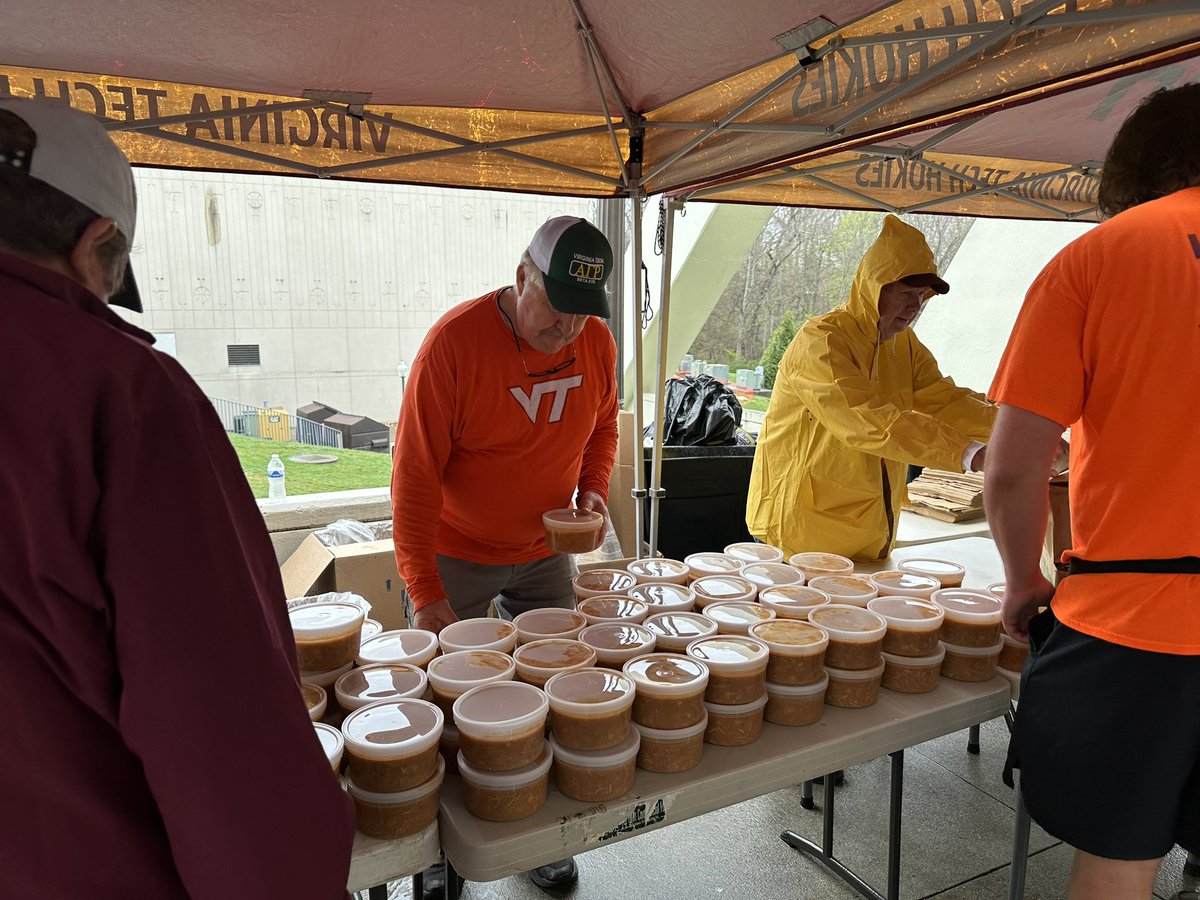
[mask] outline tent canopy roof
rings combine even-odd
[[[0,41],[0,94],[57,97],[104,117],[134,164],[303,174],[604,197],[666,192],[716,200],[937,211],[977,215],[1093,219],[1098,166],[1118,124],[1147,92],[1200,77],[1200,10],[1193,0],[752,0],[731,6],[719,0],[518,0],[497,5],[455,0],[430,5],[366,0],[347,8],[300,0],[245,4],[222,0],[164,8],[144,0],[127,0],[114,8],[46,11],[30,3],[9,11]]]

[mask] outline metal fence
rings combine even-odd
[[[298,443],[339,449],[343,447],[343,439],[341,431],[290,413],[271,410],[221,398],[208,397],[227,432],[257,438]]]

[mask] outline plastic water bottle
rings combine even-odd
[[[273,454],[267,466],[267,473],[269,489],[268,500],[281,500],[286,498],[285,467],[278,454]]]

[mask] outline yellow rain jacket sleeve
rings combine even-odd
[[[883,286],[909,275],[936,272],[936,263],[921,233],[889,215],[880,236],[861,262],[847,303],[805,323],[782,358],[756,452],[748,498],[747,523],[752,534],[791,553],[817,549],[867,560],[885,557],[894,541],[895,525],[905,494],[905,476],[908,463],[960,471],[962,456],[971,440],[987,441],[996,412],[982,395],[960,387],[941,374],[933,357],[909,328],[882,344],[878,337],[878,296]]]

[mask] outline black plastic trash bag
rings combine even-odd
[[[730,388],[708,375],[699,375],[667,380],[663,418],[663,444],[674,446],[703,445],[730,445],[737,442],[736,434],[742,421],[742,406]],[[645,438],[653,439],[655,425],[651,424],[645,430]]]

